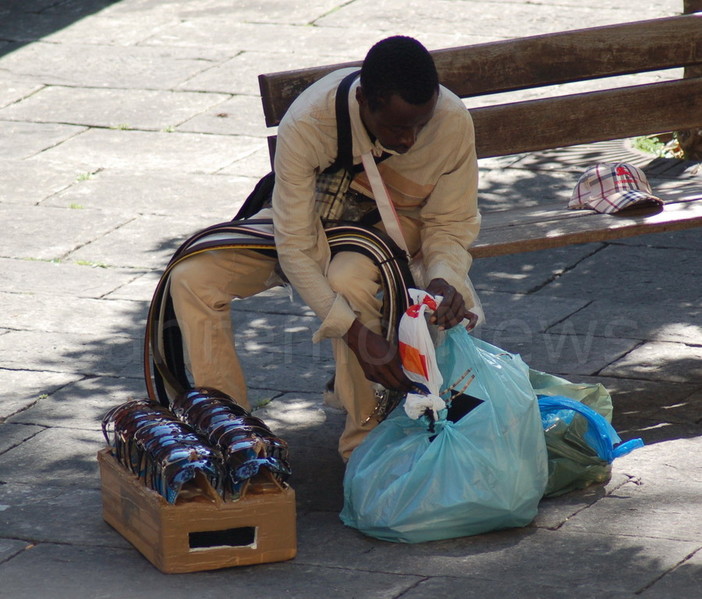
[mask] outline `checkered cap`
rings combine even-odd
[[[568,206],[573,209],[592,209],[600,213],[614,213],[635,205],[653,205],[662,206],[664,201],[653,195],[651,187],[644,173],[638,168],[628,163],[601,163],[586,170],[579,180],[574,190]]]

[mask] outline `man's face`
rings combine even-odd
[[[402,154],[406,153],[413,146],[420,131],[431,119],[435,109],[439,93],[435,93],[427,103],[419,105],[409,104],[398,95],[394,94],[384,101],[377,110],[371,111],[360,86],[357,90],[356,97],[359,103],[361,118],[368,131],[374,136],[385,149]]]

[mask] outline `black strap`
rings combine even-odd
[[[351,124],[349,111],[348,96],[350,88],[353,82],[361,71],[355,71],[344,78],[339,85],[336,96],[335,105],[337,124],[337,156],[335,161],[324,172],[335,172],[343,168],[354,173],[358,173],[364,170],[362,164],[357,165],[353,165]],[[380,163],[392,155],[384,151],[381,156],[374,158],[376,163]]]
[[[344,168],[354,173],[352,149],[352,138],[350,118],[348,107],[348,96],[350,88],[360,71],[355,71],[344,78],[339,85],[336,92],[335,105],[337,124],[337,155],[335,161],[323,172],[332,173]],[[274,186],[275,177],[274,173],[270,172],[260,180],[254,189],[246,199],[232,221],[237,221],[249,218],[256,214],[263,208],[270,205]]]
[[[335,105],[337,124],[337,159],[324,172],[335,172],[343,168],[353,173],[358,173],[364,170],[362,164],[354,165],[352,151],[352,138],[348,98],[350,87],[361,71],[355,71],[344,78],[339,85],[336,96]],[[380,163],[388,158],[392,155],[384,151],[380,157],[374,157],[375,162]]]
[[[349,91],[352,84],[358,76],[360,71],[354,71],[345,77],[340,83],[337,89],[335,103],[335,108],[337,124],[337,155],[335,160],[324,172],[330,173],[335,172],[343,168],[349,171],[353,170],[352,140],[351,125],[349,110],[348,99]]]

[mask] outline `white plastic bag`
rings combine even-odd
[[[404,371],[410,380],[416,383],[417,391],[408,393],[404,406],[406,414],[414,420],[426,415],[432,423],[439,418],[439,412],[446,407],[445,403],[439,396],[443,379],[436,358],[434,344],[426,318],[436,310],[442,299],[439,295],[435,297],[419,289],[408,289],[413,302],[400,319],[398,331],[399,350]]]

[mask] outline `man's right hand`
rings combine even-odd
[[[397,346],[391,345],[383,336],[373,332],[356,319],[344,336],[344,340],[356,356],[367,379],[373,382],[381,384],[386,388],[406,392],[410,391],[413,386],[412,381],[407,377],[402,368],[401,361]]]

